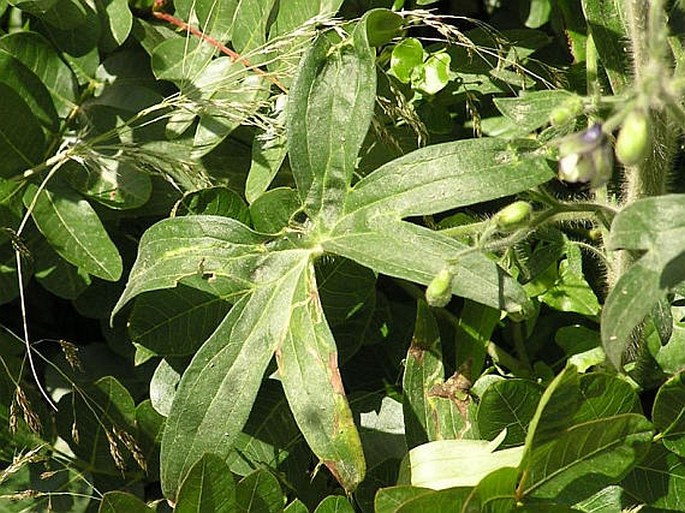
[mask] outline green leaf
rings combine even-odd
[[[237,297],[249,290],[254,284],[250,276],[267,254],[264,244],[268,240],[264,236],[257,234],[236,220],[224,217],[199,215],[166,219],[154,225],[145,232],[140,241],[138,256],[129,276],[126,288],[113,311],[113,316],[131,299],[144,292],[175,287],[183,280],[196,279],[190,284],[198,288],[205,288],[210,292],[225,298]]]
[[[38,16],[49,10],[58,0],[11,0],[10,5],[17,7],[23,11]]]
[[[237,52],[243,55],[253,50],[262,46],[266,43],[266,29],[275,0],[244,0],[239,2],[235,14],[231,37],[233,46]],[[250,63],[257,64],[263,59],[257,55],[249,57]]]
[[[404,18],[397,13],[385,8],[377,8],[367,12],[365,21],[368,39],[371,46],[376,47],[383,46],[402,34],[402,26],[404,22]]]
[[[30,32],[17,32],[3,36],[0,40],[0,48],[13,56],[34,72],[49,91],[59,116],[64,118],[75,108],[77,99],[77,83],[73,72],[61,59],[50,43],[41,34]]]
[[[623,42],[629,39],[625,25],[625,15],[622,2],[610,1],[582,0],[582,5],[589,31],[592,36],[600,61],[605,69],[614,93],[619,94],[627,88],[631,81],[630,61],[627,48]]]
[[[91,280],[88,274],[65,261],[51,247],[44,238],[40,237],[36,245],[30,244],[30,250],[34,258],[34,274],[37,281],[47,290],[56,295],[65,299],[75,299],[90,285]]]
[[[267,366],[275,350],[286,335],[294,306],[293,297],[307,265],[308,252],[294,250],[275,254],[260,266],[263,277],[260,286],[236,303],[227,316],[197,353],[183,375],[169,413],[162,443],[161,456],[161,481],[165,496],[173,499],[180,481],[192,465],[207,451],[225,458],[230,452],[238,434],[245,424]]]
[[[202,456],[190,469],[179,489],[174,513],[194,513],[207,511],[213,513],[235,513],[237,509],[235,484],[228,468],[222,459],[213,454],[209,453]]]
[[[422,65],[424,58],[424,52],[422,44],[418,39],[412,38],[404,38],[392,50],[390,65],[390,72],[401,82],[407,84],[410,82],[413,70]]]
[[[154,75],[160,80],[168,80],[173,82],[182,89],[197,79],[200,74],[205,70],[216,48],[202,42],[196,38],[175,37],[164,41],[155,47],[151,55],[151,65]]]
[[[317,262],[316,273],[319,293],[327,321],[335,338],[340,360],[345,361],[357,352],[368,336],[370,329],[370,319],[376,304],[376,275],[369,269],[347,259],[341,258],[323,259]]]
[[[573,98],[578,98],[574,94],[563,89],[558,90],[538,91],[525,91],[517,98],[493,98],[495,105],[505,117],[511,120],[522,134],[531,132],[549,123],[550,115],[553,110]]]
[[[625,249],[645,252],[619,279],[609,294],[602,312],[601,334],[605,352],[614,365],[619,366],[628,340],[632,332],[654,308],[657,303],[674,287],[685,279],[683,261],[685,250],[685,195],[671,194],[637,201],[622,210],[612,223],[608,246],[612,250]]]
[[[341,212],[352,177],[358,153],[368,129],[374,107],[376,84],[375,57],[366,37],[366,32],[362,20],[348,40],[334,41],[330,35],[320,35],[302,61],[288,96],[287,115],[287,133],[289,158],[300,196],[305,204],[305,209],[310,216],[319,216],[319,221],[329,226]]]
[[[147,506],[144,502],[137,497],[125,492],[115,491],[111,491],[104,494],[97,513],[151,513],[154,511]]]
[[[170,365],[167,360],[162,359],[150,379],[149,390],[151,404],[158,413],[166,417],[169,413],[177,387],[181,377],[179,372]]]
[[[171,357],[193,354],[211,334],[230,309],[230,304],[218,296],[180,284],[176,288],[143,294],[136,300],[128,322],[128,327],[131,341],[141,345],[159,355]]]
[[[39,194],[31,215],[36,225],[56,252],[66,260],[89,274],[110,281],[118,281],[123,270],[121,257],[116,246],[113,244],[96,213],[86,200],[67,186],[53,179]],[[39,188],[31,183],[28,187],[24,196],[24,202],[27,208],[31,205]]]
[[[179,2],[180,9],[187,10],[189,5],[196,11],[199,21],[202,32],[219,41],[230,40],[236,14],[240,0],[201,0],[194,2],[190,2],[187,0],[183,0]]]
[[[277,479],[268,471],[264,469],[260,469],[248,475],[239,482],[236,488],[236,493],[237,511],[243,513],[280,513],[283,509],[284,497]]]
[[[572,425],[572,419],[580,407],[580,391],[579,376],[576,368],[571,365],[567,365],[546,388],[539,402],[534,416],[530,423],[526,438],[527,457],[538,447],[555,438],[559,432]]]
[[[317,507],[313,513],[354,513],[354,508],[350,505],[349,500],[344,497],[338,496],[329,496],[324,499]]]
[[[132,28],[133,16],[129,8],[128,0],[98,0],[99,5],[97,10],[100,17],[100,23],[102,28],[101,41],[101,45],[105,51],[112,51],[125,42]]]
[[[284,513],[309,513],[309,511],[305,505],[299,499],[295,499],[284,509]]]
[[[226,460],[233,473],[245,476],[251,474],[255,468],[266,468],[283,473],[287,478],[289,483],[296,488],[300,485],[311,486],[311,480],[301,472],[303,467],[310,464],[311,453],[306,446],[288,405],[281,384],[274,380],[265,380],[262,384],[243,431],[239,434],[232,451]]]
[[[404,402],[404,414],[407,443],[410,448],[429,441],[461,438],[467,426],[466,409],[469,399],[464,386],[460,391],[457,386],[450,397],[450,388],[445,386],[444,367],[442,361],[441,341],[437,323],[430,309],[424,301],[418,301],[415,329],[406,358],[402,385]],[[463,397],[456,397],[459,392]],[[457,405],[461,404],[461,412]]]
[[[432,491],[421,488],[407,487],[398,487],[382,489],[376,497],[376,513],[407,513],[429,511],[433,513],[452,513],[456,511],[480,511],[476,498],[473,494],[473,490],[469,488],[456,488],[438,491]]]
[[[483,439],[490,440],[496,437],[503,429],[507,430],[506,438],[502,443],[502,448],[520,445],[524,443],[528,430],[528,426],[536,411],[537,405],[542,395],[541,387],[533,382],[521,379],[507,379],[494,383],[485,390],[479,403],[477,416],[478,430]]]
[[[186,89],[191,101],[197,101],[200,118],[195,133],[191,158],[199,158],[213,149],[234,130],[259,110],[269,93],[269,83],[262,77],[250,71],[240,62],[235,62],[227,57],[220,57],[211,61],[199,74]]]
[[[439,490],[456,487],[470,487],[475,486],[490,473],[502,468],[515,468],[519,466],[524,450],[523,446],[500,450],[495,450],[504,437],[503,432],[492,442],[480,440],[443,440],[430,442],[414,448],[409,453],[411,469],[411,483],[415,486]]]
[[[623,414],[610,417],[578,423],[558,433],[555,438],[534,450],[524,468],[528,475],[523,491],[524,495],[544,499],[553,499],[571,504],[589,496],[610,484],[619,482],[642,458],[648,449],[653,435],[652,425],[643,416],[635,414]]]
[[[270,38],[283,35],[296,29],[312,18],[321,15],[332,16],[336,14],[343,0],[292,0],[279,5],[278,13],[270,32]]]
[[[589,316],[597,316],[600,311],[600,306],[595,294],[585,279],[582,266],[582,257],[579,247],[571,243],[567,243],[566,250],[567,257],[560,262],[558,276],[553,285],[538,297],[542,302],[559,311],[575,312]]]
[[[250,225],[250,215],[248,207],[237,193],[225,187],[217,186],[190,192],[186,194],[177,204],[175,208],[175,215],[213,215],[229,217],[237,220],[246,225]]]
[[[15,90],[0,82],[0,95],[3,99],[3,107],[0,111],[0,153],[4,156],[0,161],[0,177],[8,178],[32,167],[41,161],[46,141],[42,130],[30,107]]]
[[[292,298],[291,317],[286,336],[276,348],[276,359],[283,388],[297,423],[312,450],[346,490],[351,491],[364,479],[365,462],[361,444],[346,398],[338,366],[336,346],[323,312],[318,294],[313,267],[309,266],[299,279]]]
[[[263,233],[277,233],[287,226],[295,213],[302,208],[300,198],[295,190],[288,188],[278,188],[266,192],[257,198],[250,207],[250,213],[256,230]]]
[[[56,132],[58,128],[58,116],[51,97],[46,87],[36,75],[23,63],[5,50],[0,48],[0,83],[12,88],[26,103],[31,110],[33,117],[40,122],[43,127],[52,132]]]
[[[122,210],[138,208],[142,206],[149,200],[152,190],[151,180],[148,174],[136,168],[128,162],[103,156],[99,156],[88,168],[72,161],[65,166],[64,173],[68,182],[72,187],[85,196],[113,209]]]
[[[662,385],[657,393],[653,407],[652,416],[655,426],[659,431],[664,447],[680,456],[685,458],[685,372],[680,372]]]
[[[441,52],[432,55],[420,66],[413,71],[411,81],[413,87],[422,93],[429,95],[434,95],[446,87],[451,78],[450,68],[451,58],[449,54],[445,52]]]
[[[683,511],[683,497],[685,493],[685,460],[664,448],[661,444],[656,443],[651,446],[648,454],[622,482],[626,494],[634,501],[646,504],[660,511]]]
[[[506,141],[493,138],[480,138],[439,144],[420,149],[387,163],[357,183],[347,199],[345,213],[350,215],[363,209],[378,214],[401,217],[416,216],[441,212],[514,194],[539,185],[551,179],[554,175],[543,155],[535,151],[536,146],[528,141]]]
[[[146,467],[146,472],[151,479],[159,480],[159,449],[164,426],[165,418],[154,409],[150,400],[147,399],[136,406],[136,421],[137,433],[136,440],[140,448]]]
[[[627,413],[642,413],[640,401],[636,393],[628,382],[614,375],[598,372],[581,375],[579,383],[579,391],[581,395],[580,407],[574,415],[573,422],[577,423],[611,417]]]
[[[283,135],[274,140],[263,141],[255,137],[252,147],[252,161],[245,185],[245,196],[249,203],[254,203],[259,197],[265,193],[278,171],[285,158],[287,151],[286,141]]]
[[[527,306],[528,299],[522,287],[504,272],[497,264],[482,253],[470,251],[465,252],[469,247],[451,238],[413,224],[396,221],[375,214],[375,209],[344,217],[328,239],[324,239],[321,245],[326,251],[346,257],[381,273],[426,285],[452,260],[459,254],[464,254],[454,265],[454,278],[452,282],[452,293],[502,310],[519,311]]]
[[[530,10],[525,23],[526,27],[535,29],[540,27],[549,21],[551,10],[552,12],[552,5],[550,0],[531,0]]]

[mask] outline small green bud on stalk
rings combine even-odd
[[[632,166],[641,162],[647,155],[651,141],[651,136],[648,116],[641,110],[633,110],[628,115],[623,122],[617,138],[615,149],[616,155],[620,162],[627,166]]]
[[[426,289],[425,297],[429,306],[441,308],[448,304],[452,296],[451,289],[451,284],[453,276],[452,272],[448,268],[444,268],[435,276]]]
[[[552,110],[550,113],[550,123],[554,126],[560,126],[567,123],[579,115],[583,110],[582,100],[578,97],[573,97]]]
[[[504,231],[506,232],[513,231],[526,225],[531,220],[533,208],[527,201],[516,201],[499,211],[493,218],[495,224],[500,231]]]

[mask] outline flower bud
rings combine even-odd
[[[575,96],[567,100],[550,112],[550,123],[554,126],[559,126],[565,124],[577,116],[582,112],[583,108],[582,102],[580,98]]]
[[[647,155],[651,141],[651,136],[648,116],[641,110],[633,110],[628,115],[623,122],[617,138],[615,149],[616,156],[624,165],[629,166],[635,165],[641,162]]]
[[[516,201],[499,211],[493,218],[493,220],[498,229],[502,231],[513,231],[526,225],[531,218],[532,214],[532,207],[527,201]]]
[[[443,307],[448,304],[452,296],[451,289],[451,284],[453,275],[448,268],[444,268],[435,276],[426,289],[425,297],[428,304],[433,307]]]

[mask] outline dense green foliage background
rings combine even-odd
[[[0,0],[0,511],[145,512],[552,512],[685,511],[685,265],[685,194],[680,143],[685,123],[682,38],[685,8],[680,1],[596,0],[407,1],[397,0],[136,0]]]

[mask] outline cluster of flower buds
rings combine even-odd
[[[592,190],[605,184],[611,177],[613,168],[613,152],[607,137],[603,132],[600,124],[596,124],[583,131],[565,138],[559,146],[559,179],[569,183],[588,183]]]

